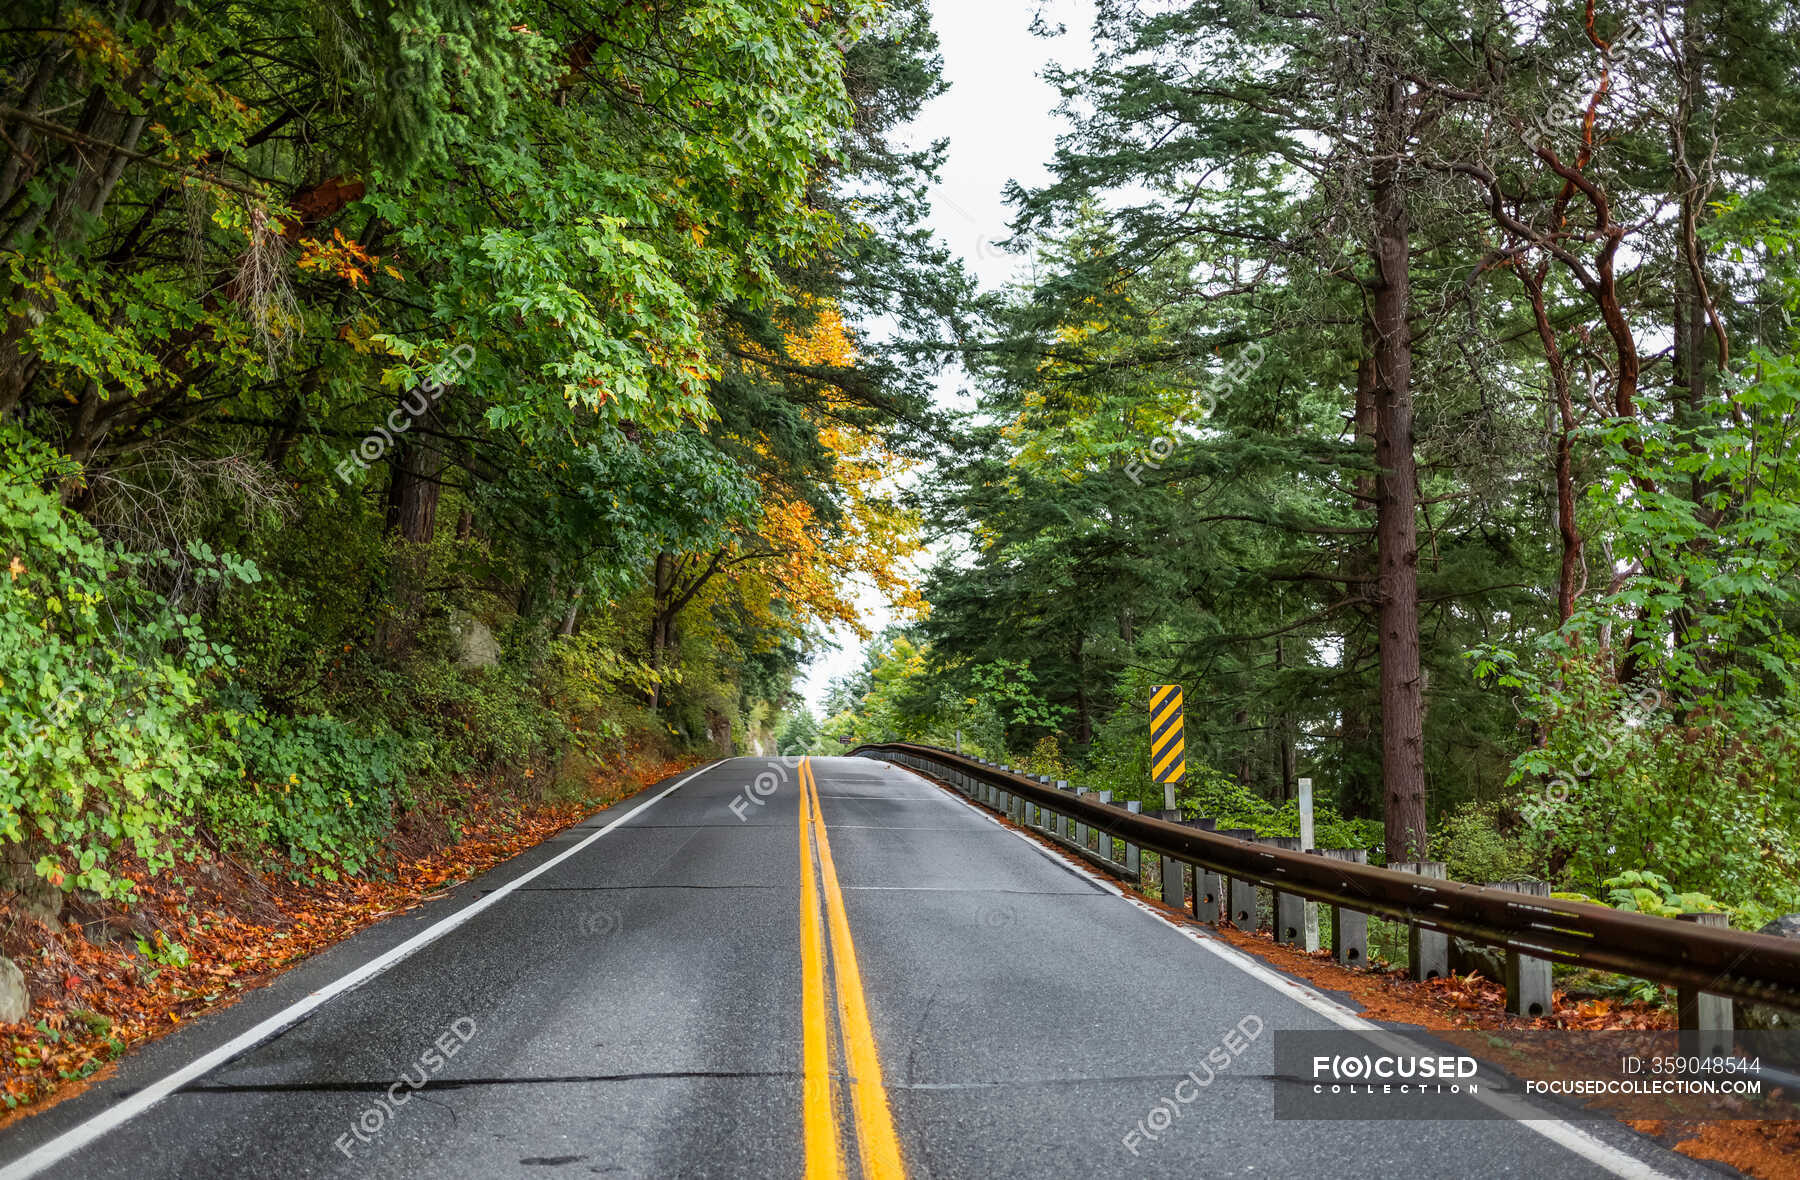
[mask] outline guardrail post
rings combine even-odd
[[[1141,848],[1127,840],[1124,847],[1125,865],[1128,874],[1136,877],[1141,885]],[[1141,814],[1141,801],[1131,800],[1125,803],[1127,811],[1133,814]]]
[[[1083,849],[1088,848],[1088,825],[1079,819],[1074,822],[1074,839],[1077,846]],[[1076,787],[1075,792],[1078,798],[1085,798],[1092,793],[1087,787]]]
[[[1225,905],[1222,895],[1223,880],[1220,874],[1208,870],[1196,863],[1190,866],[1192,874],[1192,889],[1189,900],[1190,910],[1197,920],[1216,925]],[[1209,817],[1198,817],[1183,821],[1186,825],[1202,831],[1216,831],[1216,820]]]
[[[1097,850],[1103,859],[1110,862],[1114,860],[1113,851],[1113,839],[1110,831],[1095,827]],[[1109,788],[1097,791],[1098,802],[1110,806],[1112,801],[1112,792]]]
[[[1301,945],[1304,940],[1304,898],[1298,894],[1272,889],[1274,934],[1276,943],[1282,945]],[[1257,842],[1289,851],[1300,851],[1301,839],[1294,837],[1268,837]]]
[[[1734,1016],[1732,999],[1701,991],[1696,988],[1683,986],[1677,989],[1678,1009],[1678,1027],[1682,1034],[1680,1049],[1681,1053],[1712,1057],[1730,1056],[1734,1048]],[[1703,926],[1729,927],[1728,915],[1721,913],[1695,912],[1677,915],[1679,920]],[[1690,1044],[1690,1038],[1697,1040],[1697,1044]]]
[[[1052,832],[1067,839],[1070,835],[1070,823],[1067,816],[1059,812],[1052,815]],[[1054,785],[1059,792],[1069,792],[1069,784],[1067,780],[1057,780]]]
[[[1367,965],[1367,917],[1366,913],[1331,904],[1332,933],[1332,952],[1335,963],[1347,967],[1362,967]],[[1325,857],[1366,865],[1368,858],[1366,849],[1326,849],[1317,851]]]
[[[1550,961],[1533,957],[1508,949],[1505,954],[1504,973],[1508,1012],[1529,1017],[1548,1016],[1552,1011],[1552,965]],[[1489,883],[1490,887],[1533,896],[1548,897],[1551,891],[1549,882],[1526,878]]]
[[[1188,896],[1182,860],[1163,854],[1160,858],[1159,876],[1162,900],[1165,905],[1184,910],[1188,909]],[[1164,808],[1157,813],[1159,818],[1178,823],[1183,822],[1183,811],[1178,808]]]
[[[1411,978],[1420,981],[1448,976],[1448,937],[1443,932],[1424,928],[1415,923],[1408,923],[1408,943]],[[1410,873],[1436,880],[1447,880],[1447,865],[1442,862],[1390,862],[1387,867],[1391,870]]]
[[[1232,877],[1229,881],[1226,892],[1228,903],[1226,916],[1237,929],[1253,932],[1260,927],[1256,883]],[[1254,840],[1255,832],[1249,829],[1222,829],[1218,834],[1246,841]]]

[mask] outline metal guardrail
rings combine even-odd
[[[1054,787],[953,752],[908,742],[858,746],[851,755],[880,755],[952,780],[952,785],[985,784],[1058,818],[1053,835],[1061,845],[1076,844],[1063,833],[1069,823],[1114,837],[1135,848],[1226,877],[1332,905],[1487,944],[1530,958],[1592,967],[1709,994],[1800,1009],[1800,943],[1781,938],[1411,874],[1334,859],[1317,852],[1291,851],[1144,815]],[[1081,853],[1135,879],[1137,865],[1097,856],[1081,842]]]

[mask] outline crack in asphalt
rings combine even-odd
[[[451,1090],[490,1086],[543,1085],[621,1082],[673,1079],[798,1079],[801,1075],[796,1071],[724,1071],[689,1070],[585,1075],[564,1075],[446,1079],[433,1079],[412,1092],[416,1095],[428,1090]],[[180,1093],[254,1094],[259,1093],[385,1093],[397,1083],[393,1079],[379,1081],[323,1081],[280,1083],[225,1083],[195,1084],[181,1088]]]
[[[669,883],[663,884],[572,886],[524,886],[512,891],[516,893],[549,892],[566,892],[645,891],[676,889],[717,890],[737,891],[748,890],[791,890],[792,886],[769,884],[698,884]],[[483,890],[484,894],[494,890]]]

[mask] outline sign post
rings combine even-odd
[[[1176,794],[1185,769],[1183,725],[1183,697],[1180,685],[1161,685],[1153,689],[1150,701],[1150,737],[1152,780],[1164,785],[1165,811],[1175,812],[1178,806]]]
[[[1303,777],[1298,779],[1298,804],[1301,851],[1312,851],[1315,847],[1315,839],[1312,779]],[[1319,949],[1320,940],[1317,903],[1308,901],[1304,903],[1304,919],[1303,946],[1308,953]]]

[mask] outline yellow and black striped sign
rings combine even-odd
[[[1153,690],[1150,702],[1150,722],[1152,781],[1159,783],[1176,783],[1181,781],[1185,768],[1183,728],[1183,697],[1180,685],[1162,685]]]

